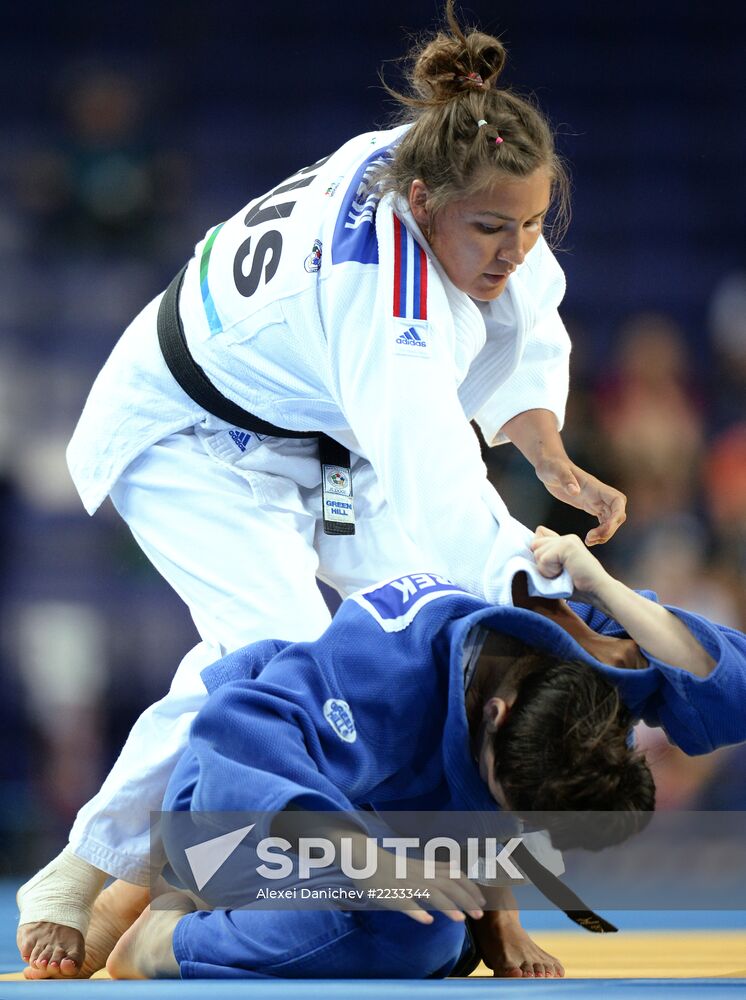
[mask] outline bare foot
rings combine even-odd
[[[28,979],[57,978],[67,978],[79,976],[86,950],[83,935],[74,928],[50,922],[39,921],[20,925],[17,934],[17,944],[23,960],[29,963],[23,974]]]
[[[516,911],[488,912],[481,920],[472,922],[471,926],[484,962],[492,970],[495,977],[510,978],[563,978],[566,972],[560,961],[539,947],[522,927]]]
[[[195,904],[187,894],[173,890],[158,897],[159,909],[146,908],[138,918],[120,938],[106,962],[106,969],[114,979],[136,979],[179,978],[180,970],[173,951],[173,935],[176,925],[183,916],[195,910]]]
[[[106,874],[74,854],[69,844],[61,853],[19,888],[16,897],[21,916],[17,936],[17,943],[21,956],[37,974],[29,978],[71,977],[79,975],[85,955],[84,935],[87,930],[94,902],[107,878]]]
[[[32,961],[24,972],[25,979],[74,978],[88,978],[95,972],[103,968],[117,941],[139,916],[150,901],[150,893],[148,888],[133,885],[118,879],[100,894],[95,901],[89,929],[85,939],[85,960],[81,962],[70,957],[59,959],[52,958],[45,964]]]

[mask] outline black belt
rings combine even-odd
[[[612,933],[618,930],[614,925],[588,908],[581,898],[536,859],[522,842],[511,851],[511,858],[544,896],[565,913],[568,918],[592,933]]]
[[[321,469],[323,525],[325,533],[335,535],[352,535],[355,531],[350,454],[349,450],[328,436],[318,431],[295,431],[278,427],[250,413],[220,393],[191,355],[186,340],[179,312],[179,296],[186,268],[186,264],[170,283],[160,303],[157,320],[158,340],[164,359],[173,377],[186,394],[204,410],[234,426],[262,435],[285,438],[318,438]]]

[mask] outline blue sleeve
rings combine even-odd
[[[311,716],[295,693],[265,683],[260,679],[226,682],[214,692],[194,720],[190,735],[190,748],[195,776],[189,803],[191,811],[254,811],[270,813],[283,809],[291,802],[310,810],[344,810],[353,808],[343,789],[344,768],[339,768],[336,782],[325,775],[326,754]],[[347,758],[354,770],[354,751]]]
[[[649,663],[648,668],[638,671],[627,671],[602,665],[601,670],[616,684],[626,704],[649,725],[662,727],[673,742],[690,755],[707,753],[722,746],[746,741],[746,636],[738,630],[713,623],[700,615],[673,607],[668,607],[687,627],[715,661],[715,667],[707,677],[702,678],[653,657],[643,649]],[[572,608],[592,628],[600,634],[622,636],[627,635],[619,623],[591,606],[573,603]],[[653,593],[643,591],[641,595],[657,601]]]
[[[225,656],[203,670],[201,676],[210,694],[218,687],[233,680],[245,679],[257,677],[276,654],[282,651],[292,643],[287,641],[270,639],[252,643]]]
[[[691,754],[708,752],[722,746],[746,741],[746,635],[730,627],[714,624],[702,616],[672,606],[667,609],[683,622],[715,661],[715,668],[705,679],[651,658],[651,664],[664,673],[673,696],[691,707],[698,716],[699,726],[694,733],[670,734],[682,749]]]

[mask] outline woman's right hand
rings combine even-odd
[[[614,581],[577,535],[561,535],[541,525],[536,531],[530,545],[537,566],[541,574],[548,578],[556,578],[566,569],[572,580],[576,599],[598,606],[603,600],[603,592]]]

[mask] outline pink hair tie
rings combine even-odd
[[[477,123],[478,129],[489,124],[486,120],[480,119]],[[496,145],[498,145],[504,142],[504,139],[498,134],[494,140]]]
[[[473,72],[466,75],[455,76],[455,79],[459,82],[472,84],[479,88],[485,88],[485,84],[482,77],[478,74]]]

